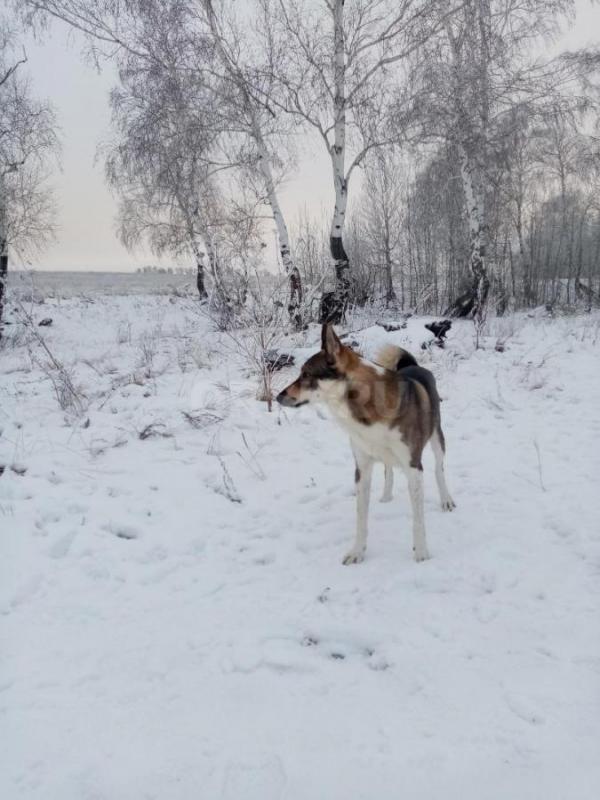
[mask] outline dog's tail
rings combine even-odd
[[[388,344],[383,346],[378,352],[375,363],[389,370],[397,371],[409,366],[418,366],[418,362],[409,352],[398,346]]]

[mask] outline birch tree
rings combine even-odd
[[[48,186],[48,162],[59,151],[54,114],[49,104],[33,99],[29,81],[24,72],[27,60],[26,53],[17,47],[15,33],[5,18],[0,18],[0,333],[2,323],[9,256],[9,252],[24,254],[41,248],[53,234],[54,210],[52,194]]]
[[[279,200],[272,148],[277,121],[262,97],[252,90],[248,75],[259,73],[253,62],[258,54],[244,47],[245,35],[232,2],[215,0],[130,0],[126,4],[116,0],[24,0],[32,14],[41,14],[64,21],[87,36],[92,54],[99,59],[124,52],[152,64],[158,69],[163,68],[168,57],[172,37],[184,35],[201,44],[195,53],[188,51],[188,63],[178,65],[187,74],[212,75],[223,92],[219,96],[220,103],[235,111],[241,132],[250,140],[255,151],[254,165],[262,180],[262,194],[271,211],[277,233],[279,254],[290,285],[289,312],[296,325],[300,323],[299,310],[302,298],[300,274],[293,261],[288,230]],[[153,34],[157,30],[161,31],[160,40]]]
[[[334,202],[330,228],[330,248],[335,274],[335,291],[328,304],[322,308],[322,318],[340,320],[351,297],[351,270],[343,238],[348,206],[350,181],[356,169],[362,165],[368,153],[398,139],[398,130],[392,132],[387,125],[387,109],[398,70],[402,63],[438,30],[454,9],[446,5],[446,13],[434,16],[437,2],[366,0],[346,4],[344,0],[289,0],[262,0],[261,25],[279,94],[268,99],[293,115],[305,128],[318,136],[330,160]]]
[[[227,5],[221,5],[219,15],[214,0],[200,0],[218,59],[227,81],[236,94],[243,121],[256,149],[256,165],[262,177],[267,202],[271,210],[277,233],[279,252],[282,264],[289,281],[288,313],[297,328],[301,325],[302,282],[299,271],[292,257],[288,227],[280,203],[272,164],[273,157],[269,149],[266,132],[269,126],[265,121],[265,116],[274,116],[267,103],[270,93],[263,85],[257,92],[250,77],[258,72],[256,67],[251,71],[240,55],[242,38],[234,17],[226,15]]]
[[[555,82],[552,65],[531,57],[534,44],[555,31],[560,17],[568,14],[574,3],[567,0],[466,0],[456,14],[445,18],[442,33],[424,45],[413,63],[418,88],[414,110],[421,120],[420,139],[429,141],[437,139],[451,145],[456,151],[469,237],[468,265],[472,280],[471,288],[449,306],[447,313],[482,318],[490,285],[487,248],[489,231],[488,206],[493,188],[492,172],[496,167],[495,153],[503,146],[500,140],[510,129],[504,123],[513,110],[524,102],[533,103],[546,100]]]
[[[597,139],[583,129],[591,120],[577,118],[556,107],[539,122],[531,154],[537,173],[543,176],[543,212],[539,207],[534,210],[539,235],[547,239],[545,264],[531,262],[543,281],[545,299],[553,304],[563,300],[571,304],[584,289],[581,280],[584,275],[585,234],[591,223],[597,222],[598,200],[598,181],[600,174],[600,156]]]
[[[398,264],[404,208],[405,177],[396,153],[391,148],[384,151],[380,149],[375,151],[372,157],[366,162],[365,177],[360,208],[365,220],[365,235],[366,243],[372,253],[369,263],[378,276],[383,290],[383,295],[386,306],[394,305],[398,300],[393,281],[394,267]]]
[[[119,86],[111,92],[112,122],[117,134],[107,153],[106,172],[108,180],[121,199],[119,215],[121,239],[131,249],[144,239],[156,253],[191,254],[196,264],[196,281],[200,299],[207,299],[206,273],[210,273],[220,304],[227,305],[229,298],[225,289],[215,246],[216,228],[225,224],[221,189],[217,178],[239,165],[224,145],[233,128],[228,107],[221,104],[219,87],[214,78],[198,71],[186,71],[187,50],[206,47],[206,42],[189,40],[184,30],[180,28],[171,32],[169,46],[162,55],[162,63],[158,65],[129,52],[122,55]]]
[[[509,302],[513,305],[580,301],[595,286],[599,277],[596,256],[597,227],[598,143],[590,134],[599,116],[592,97],[561,96],[551,91],[558,81],[555,73],[550,81],[543,79],[523,93],[524,99],[515,104],[510,97],[502,112],[493,104],[482,172],[485,183],[486,265],[497,312]],[[463,304],[461,312],[476,300],[470,263],[472,244],[466,218],[466,207],[456,143],[449,137],[440,136],[440,144],[431,148],[431,137],[425,136],[423,145],[415,149],[417,169],[404,202],[400,280],[405,282],[409,306],[426,311],[443,311]],[[449,113],[452,107],[447,103],[443,109]]]

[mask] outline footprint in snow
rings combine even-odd
[[[76,535],[76,531],[72,531],[57,539],[48,549],[47,553],[50,558],[59,559],[66,557],[69,552]]]
[[[304,504],[313,502],[321,496],[316,492],[307,492],[299,497],[297,503]]]
[[[312,634],[304,636],[300,643],[304,647],[309,648],[313,648],[320,654],[335,662],[344,662],[347,660],[353,660],[358,657],[371,669],[375,671],[384,671],[390,667],[390,663],[382,654],[378,654],[372,647],[359,644],[355,642],[328,641],[325,639],[321,640],[318,636]]]
[[[275,560],[275,556],[272,554],[263,554],[265,555],[258,556],[253,559],[253,563],[258,566],[266,566],[272,564]]]
[[[533,705],[531,698],[510,692],[506,692],[504,698],[506,705],[513,714],[526,723],[530,725],[541,725],[545,724],[545,719]]]
[[[125,524],[111,522],[103,526],[103,530],[108,532],[120,539],[129,540],[133,540],[139,538],[139,531],[133,526]]]
[[[42,575],[38,573],[31,576],[22,583],[15,591],[10,602],[10,608],[14,609],[28,603],[38,592],[42,586],[44,581]]]

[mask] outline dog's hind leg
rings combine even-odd
[[[380,500],[382,503],[391,501],[393,496],[392,489],[393,491],[393,467],[387,464],[384,465],[385,473],[384,472],[385,477],[384,490]]]
[[[422,468],[410,466],[407,470],[408,485],[413,517],[413,544],[414,556],[416,561],[422,561],[428,559],[429,555],[426,542],[425,526],[424,521],[424,485]]]
[[[435,459],[435,476],[438,487],[442,509],[448,511],[453,510],[456,506],[450,494],[446,483],[444,462],[445,460],[445,441],[441,426],[438,425],[435,430],[430,440]]]
[[[356,482],[356,537],[352,548],[343,559],[344,565],[359,563],[363,560],[366,546],[368,531],[368,513],[373,465],[373,460],[361,451],[353,448],[356,462],[355,478]]]

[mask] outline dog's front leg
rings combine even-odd
[[[368,513],[373,465],[373,460],[361,451],[354,449],[356,464],[355,478],[356,482],[356,508],[357,512],[356,527],[356,537],[353,547],[343,559],[343,565],[354,564],[362,562],[366,548],[366,544],[368,532]]]
[[[410,466],[407,471],[408,485],[413,517],[413,544],[414,556],[416,561],[423,561],[430,557],[427,549],[424,518],[424,485],[422,469],[417,468]]]
[[[383,503],[391,501],[393,496],[393,466],[386,464],[384,466],[385,474],[384,482],[384,490],[380,500]]]

